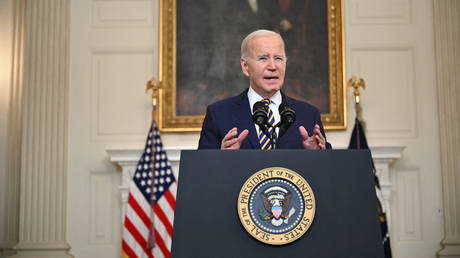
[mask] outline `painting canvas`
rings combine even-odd
[[[278,32],[284,39],[288,58],[285,82],[283,92],[292,97],[315,105],[321,112],[326,129],[345,129],[344,113],[343,84],[340,1],[336,0],[323,1],[313,0],[221,0],[217,1],[209,0],[161,0],[162,28],[161,36],[162,60],[160,65],[161,83],[160,105],[158,113],[160,128],[164,131],[199,131],[208,104],[224,98],[237,95],[249,87],[248,79],[241,73],[240,60],[240,47],[242,39],[251,32],[261,28]]]

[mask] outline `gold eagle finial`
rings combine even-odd
[[[364,89],[365,89],[366,85],[364,79],[360,78],[359,78],[355,75],[353,75],[348,81],[348,87],[353,88],[353,92],[355,99],[355,104],[356,118],[362,121],[364,127],[364,122],[362,118],[362,109],[360,103],[360,87]]]
[[[161,82],[157,80],[158,79],[152,77],[152,79],[151,79],[146,83],[145,90],[146,94],[149,90],[152,90],[152,106],[154,110],[157,108],[157,99],[159,94],[159,90],[162,88],[161,83]]]
[[[362,87],[364,90],[366,86],[364,79],[360,78],[359,78],[355,75],[353,75],[348,81],[348,86],[354,89],[353,92],[353,93],[355,97],[355,103],[358,104],[360,103],[360,92],[359,88]]]

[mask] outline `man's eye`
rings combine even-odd
[[[266,61],[267,59],[267,57],[259,57],[258,60],[261,61]]]

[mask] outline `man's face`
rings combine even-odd
[[[256,37],[249,42],[249,52],[246,60],[241,60],[241,66],[244,74],[249,77],[251,87],[260,95],[263,97],[270,97],[283,87],[286,65],[286,60],[285,51],[281,39],[275,36],[263,36],[261,37]]]

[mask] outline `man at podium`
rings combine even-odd
[[[242,41],[240,62],[242,71],[249,79],[249,88],[239,95],[216,102],[208,106],[202,128],[198,149],[303,149],[330,149],[331,145],[327,142],[318,109],[310,104],[292,99],[281,92],[284,82],[287,59],[283,39],[278,33],[267,30],[258,30],[251,33]]]

